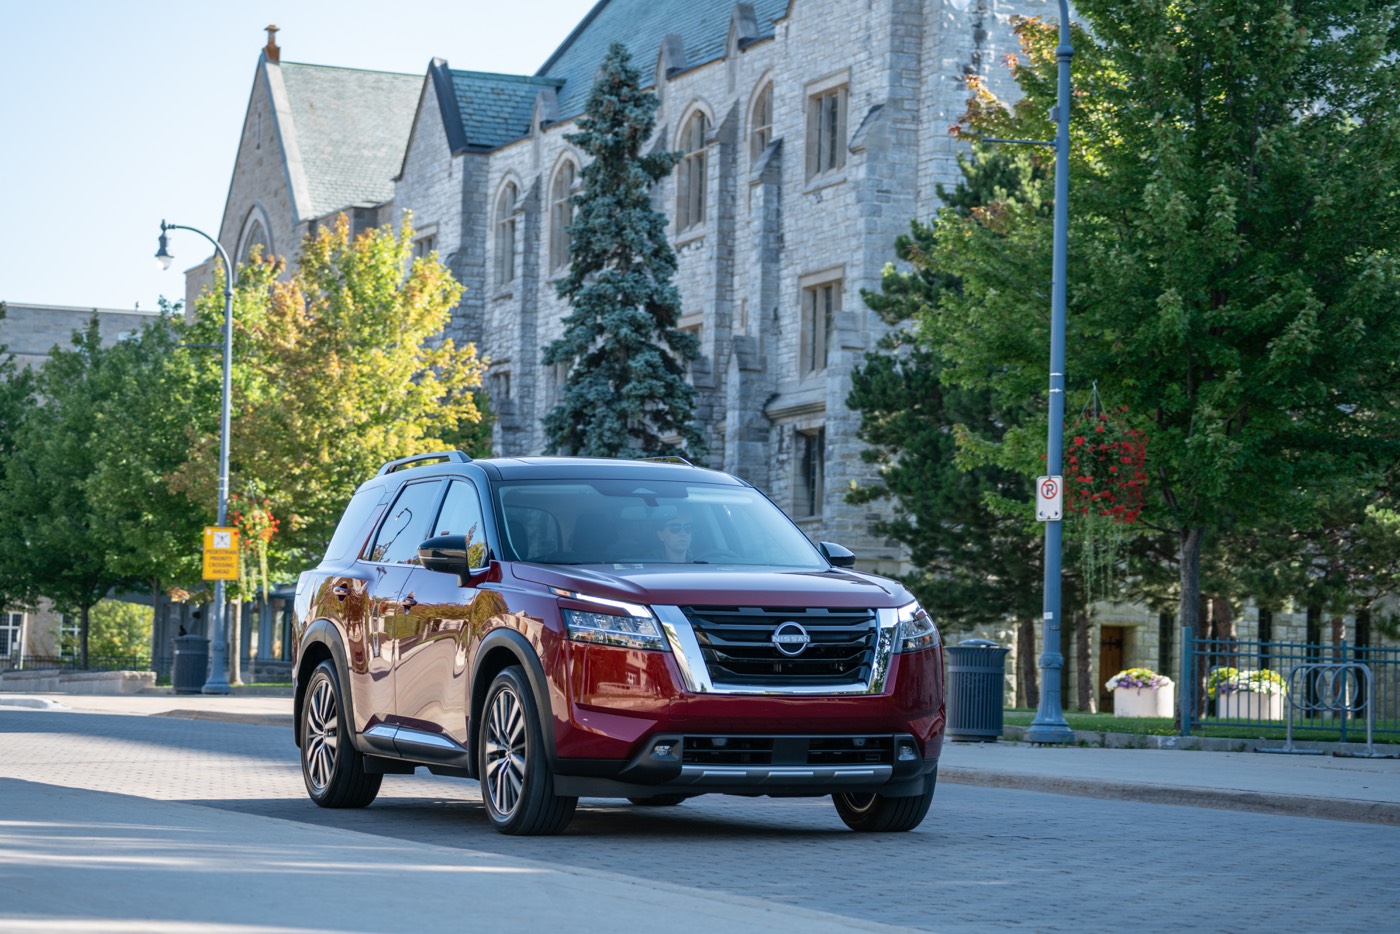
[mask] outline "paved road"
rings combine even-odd
[[[868,836],[848,833],[827,800],[699,798],[672,809],[642,809],[605,801],[585,801],[566,836],[551,838],[505,838],[488,828],[475,782],[429,777],[387,777],[379,801],[364,811],[322,811],[305,799],[288,730],[263,725],[0,708],[0,780],[0,799],[0,930],[23,930],[12,911],[42,916],[45,906],[4,880],[72,831],[32,820],[22,827],[5,824],[4,801],[21,797],[41,813],[111,813],[114,799],[59,790],[88,789],[170,804],[157,809],[177,824],[211,808],[241,816],[262,835],[292,835],[287,871],[300,864],[425,846],[475,862],[568,878],[552,908],[565,913],[579,888],[631,882],[630,893],[610,901],[616,929],[654,929],[669,899],[694,908],[710,897],[721,911],[751,912],[760,904],[811,910],[802,927],[885,925],[931,930],[1077,931],[1130,924],[1134,930],[1187,929],[1241,931],[1390,929],[1400,909],[1392,878],[1400,857],[1400,827],[1058,795],[944,783],[926,824],[910,835]],[[274,918],[305,931],[329,923],[291,899]],[[496,912],[509,908],[526,877],[506,874],[492,884]],[[140,810],[140,820],[106,822],[106,835],[126,833],[155,816]],[[258,906],[257,885],[240,889],[248,905]],[[545,919],[521,914],[521,930]],[[753,928],[776,928],[771,915]],[[425,886],[420,898],[442,897]]]

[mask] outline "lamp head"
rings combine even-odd
[[[166,231],[167,227],[166,223],[162,220],[161,225],[161,233],[159,237],[159,247],[155,257],[162,270],[168,270],[174,258],[168,249],[168,244]]]

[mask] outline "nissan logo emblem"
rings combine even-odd
[[[781,624],[776,628],[772,637],[772,642],[779,652],[786,656],[793,657],[801,655],[811,641],[811,637],[803,626],[796,622],[789,621]]]

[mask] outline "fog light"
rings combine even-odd
[[[716,737],[711,740],[714,748],[723,748],[727,746],[728,739],[724,737]]]
[[[653,747],[653,756],[662,758],[670,757],[672,753],[673,745],[668,743],[663,744],[658,744]]]
[[[898,759],[901,761],[912,761],[918,758],[917,750],[912,744],[906,743],[900,743],[898,751]]]

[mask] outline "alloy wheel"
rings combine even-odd
[[[305,757],[309,782],[316,793],[324,793],[333,779],[338,742],[338,709],[333,685],[323,676],[312,686],[312,695],[306,711]]]
[[[519,804],[527,770],[526,724],[520,701],[512,689],[506,688],[496,693],[487,719],[485,743],[485,785],[494,810],[503,817],[511,816]]]

